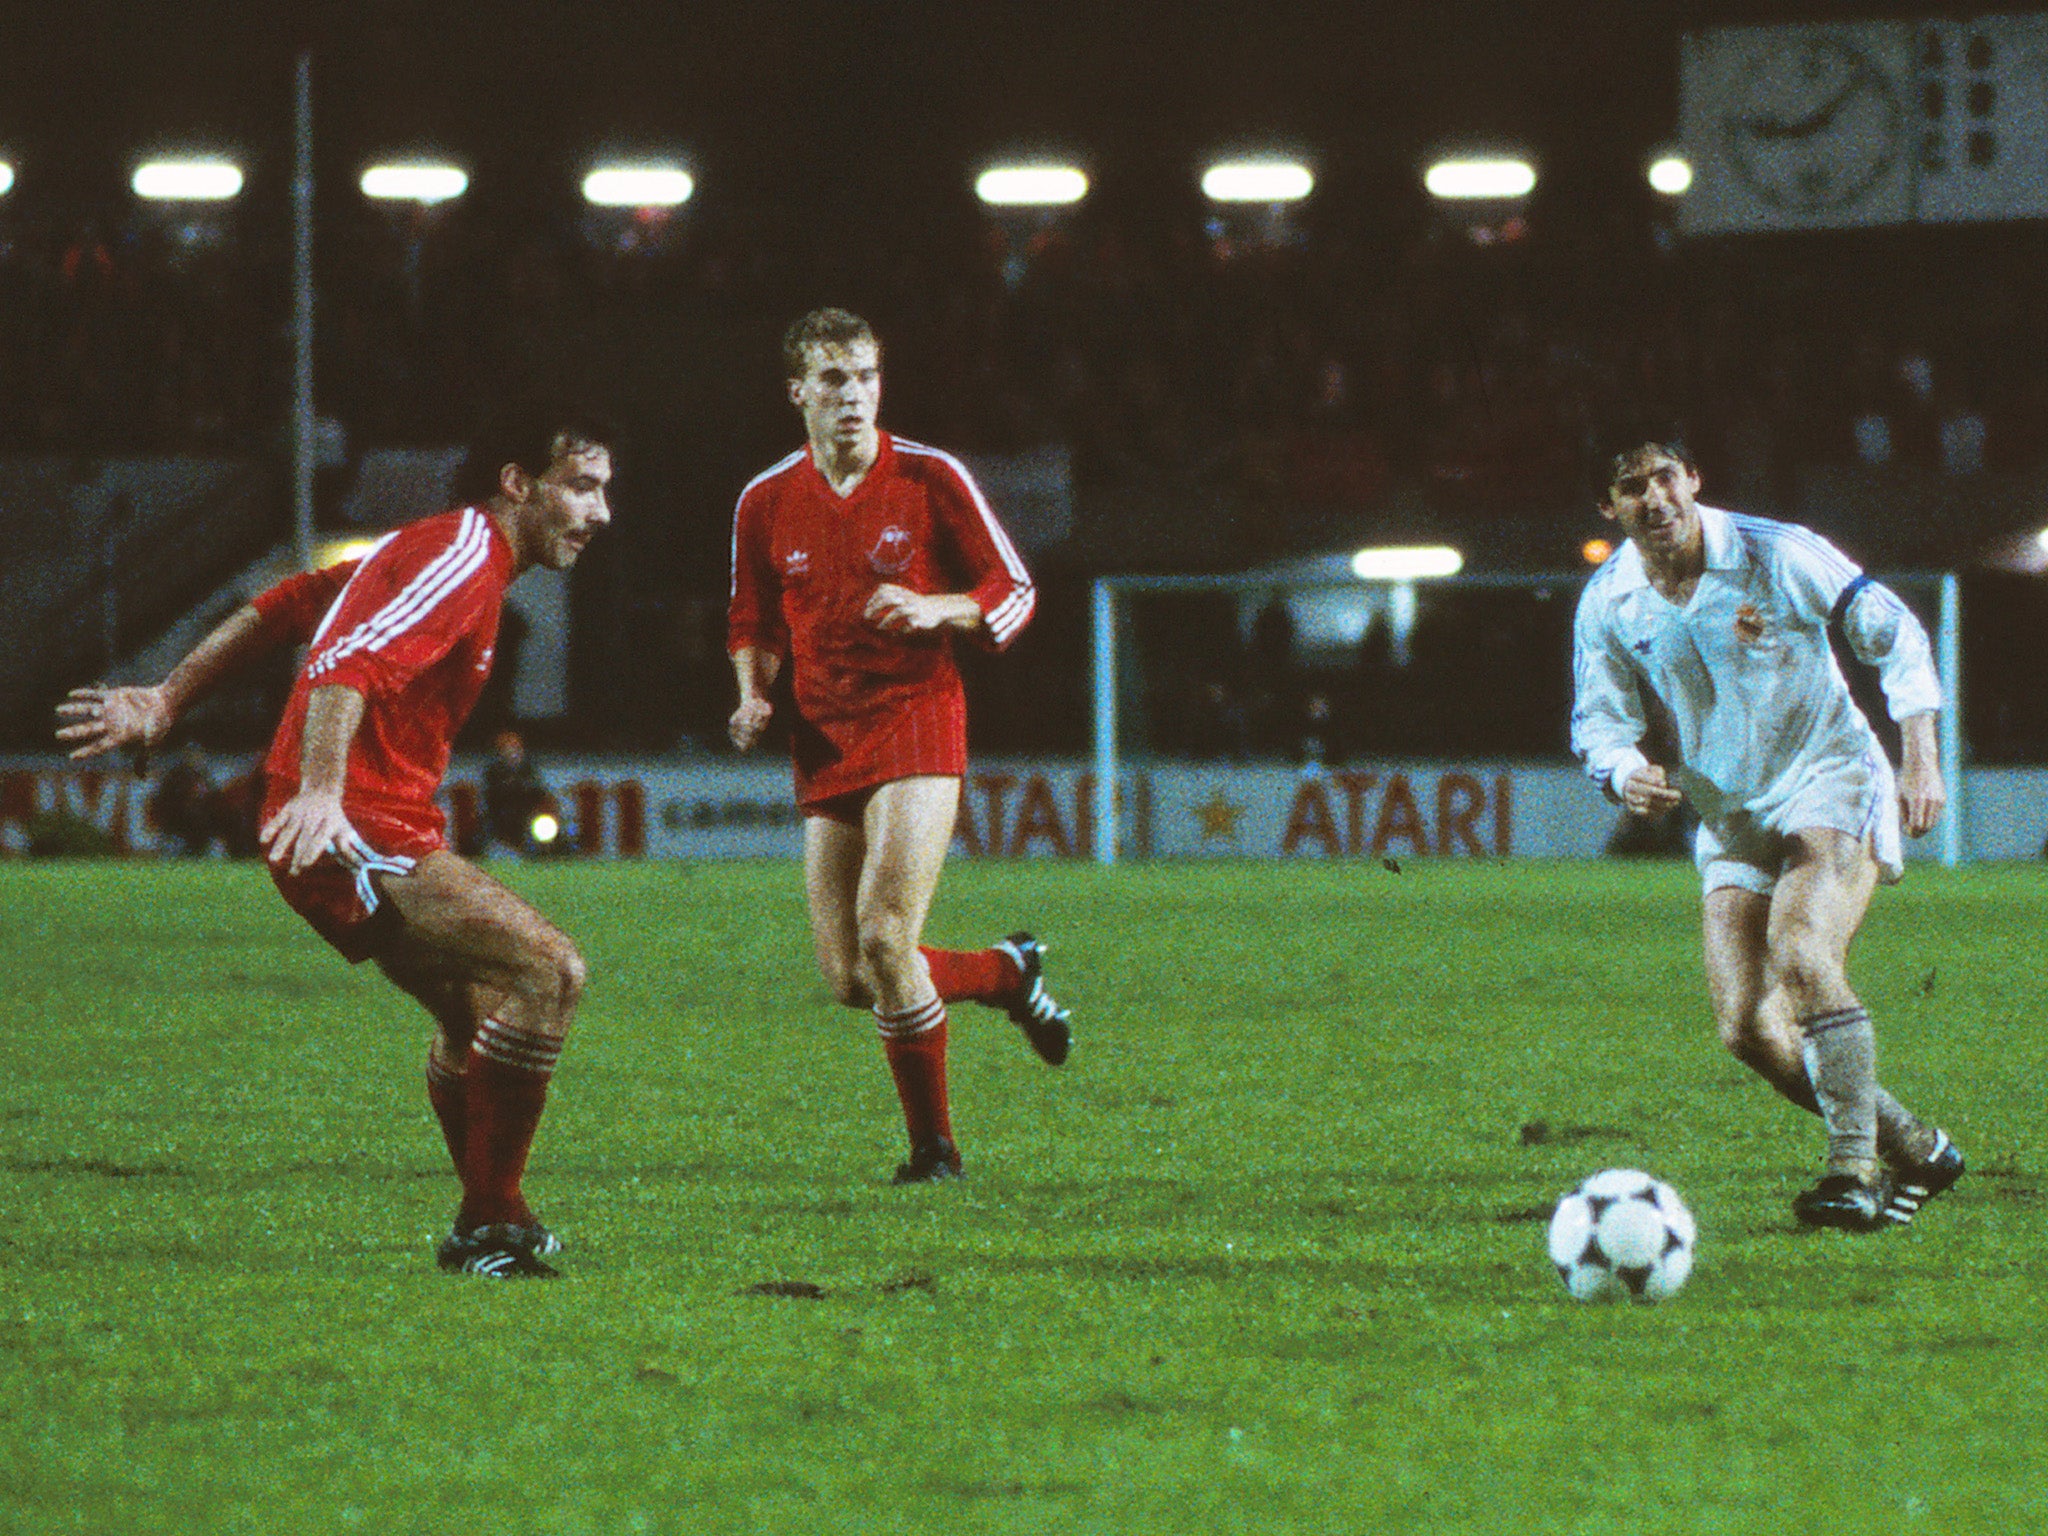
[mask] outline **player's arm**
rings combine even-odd
[[[186,708],[228,674],[268,648],[265,619],[253,605],[244,605],[206,636],[161,683],[147,686],[95,686],[73,689],[57,711],[65,722],[56,733],[59,740],[71,744],[70,758],[79,759],[126,747],[149,748],[159,743]]]
[[[371,855],[342,810],[342,798],[349,752],[366,711],[365,695],[350,686],[330,685],[316,688],[310,694],[301,745],[298,789],[261,830],[258,838],[271,862],[296,875],[330,853],[351,867]]]
[[[986,617],[980,601],[969,593],[922,594],[896,584],[886,583],[878,587],[865,606],[864,617],[878,628],[891,633],[924,633],[945,630],[973,635],[986,631]]]
[[[780,608],[781,596],[769,547],[766,504],[761,498],[744,493],[735,508],[728,622],[728,653],[735,671],[739,703],[728,721],[728,736],[740,751],[750,750],[767,726],[772,714],[771,690],[783,666],[788,639]]]
[[[1624,656],[1592,586],[1582,597],[1575,623],[1574,644],[1575,699],[1571,721],[1571,746],[1588,774],[1610,798],[1637,815],[1657,815],[1676,807],[1682,796],[1663,767],[1650,762],[1639,746],[1649,731],[1637,679]]]
[[[1898,788],[1904,831],[1916,838],[1931,830],[1945,809],[1947,796],[1941,769],[1936,727],[1938,716],[1930,711],[1897,721],[1901,732],[1902,758]]]
[[[1902,724],[1912,716],[1937,713],[1944,703],[1930,638],[1915,613],[1894,591],[1865,574],[1848,557],[1815,535],[1807,543],[1785,543],[1779,548],[1780,578],[1805,618],[1836,631],[1855,658],[1877,670],[1891,719]]]
[[[784,657],[778,652],[754,645],[741,645],[731,652],[738,688],[738,705],[729,720],[729,736],[736,748],[744,752],[753,746],[767,726],[773,711],[770,691],[781,670]]]
[[[1004,650],[1024,628],[1035,610],[1036,592],[1029,572],[965,465],[951,455],[934,452],[926,462],[932,467],[927,482],[936,532],[952,558],[945,563],[964,574],[965,590],[939,594],[918,594],[893,583],[877,588],[866,607],[867,620],[887,632],[949,631],[965,634],[991,650]]]
[[[1943,696],[1929,636],[1918,618],[1898,594],[1861,572],[1848,557],[1818,538],[1812,546],[1788,547],[1785,557],[1785,582],[1808,613],[1838,631],[1853,656],[1877,670],[1889,713],[1900,729],[1902,748],[1898,788],[1904,829],[1915,838],[1932,829],[1947,804],[1936,729]]]
[[[122,748],[148,749],[159,743],[191,704],[208,694],[218,683],[258,657],[284,645],[302,643],[356,567],[353,562],[288,578],[239,608],[198,643],[161,683],[151,686],[95,686],[73,690],[57,712],[66,723],[57,731],[58,740],[71,744],[71,758],[83,758]]]

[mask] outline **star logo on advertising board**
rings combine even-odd
[[[1236,840],[1238,827],[1246,812],[1244,805],[1228,798],[1219,789],[1213,791],[1207,801],[1193,807],[1193,813],[1201,823],[1203,840],[1207,842],[1220,839]]]

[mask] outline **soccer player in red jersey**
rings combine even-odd
[[[572,942],[521,898],[449,849],[436,797],[457,733],[488,677],[506,587],[529,567],[567,570],[610,518],[611,430],[576,413],[554,410],[507,422],[469,458],[477,502],[396,530],[361,559],[286,579],[231,615],[156,686],[78,688],[60,708],[73,757],[156,744],[192,702],[246,660],[285,644],[310,645],[265,765],[261,841],[283,898],[351,964],[368,959],[429,1010],[437,1025],[426,1064],[429,1097],[462,1183],[462,1203],[438,1256],[442,1268],[498,1278],[551,1277],[559,1240],[532,1215],[520,1183],[561,1047],[585,981],[585,964]]]
[[[796,321],[783,340],[789,398],[803,420],[808,443],[749,483],[736,506],[728,641],[740,695],[728,729],[737,748],[750,749],[772,718],[771,689],[787,664],[794,708],[791,729],[797,800],[805,816],[805,877],[816,960],[840,1003],[873,1011],[903,1109],[912,1153],[894,1179],[907,1184],[959,1177],[963,1165],[952,1132],[946,1082],[947,1002],[966,999],[1005,1009],[1044,1061],[1062,1064],[1071,1048],[1071,1017],[1044,989],[1042,943],[1022,931],[984,951],[943,951],[919,943],[955,823],[966,757],[964,692],[950,642],[958,634],[1000,651],[1023,629],[1036,603],[1030,575],[965,468],[952,456],[879,430],[880,348],[868,323],[844,310],[820,309]]]

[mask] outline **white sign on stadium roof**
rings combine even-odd
[[[2014,15],[1953,19],[1727,28],[1687,36],[1682,50],[1681,121],[1685,153],[1697,173],[1680,209],[1686,233],[1795,230],[2048,217],[2048,16]]]

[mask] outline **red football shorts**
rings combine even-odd
[[[963,776],[967,767],[965,701],[956,684],[952,689],[909,700],[863,718],[832,720],[823,724],[799,717],[792,732],[796,798],[801,810],[845,820],[850,797],[855,822],[864,793],[885,782],[918,776]]]
[[[343,865],[330,854],[295,876],[273,863],[266,863],[272,878],[288,905],[352,965],[370,957],[375,947],[369,926],[373,913],[365,898],[359,873]],[[349,820],[366,843],[380,856],[415,860],[447,847],[441,814],[435,807],[372,810],[357,806],[348,808]],[[290,795],[274,791],[266,797],[259,824],[267,824]]]

